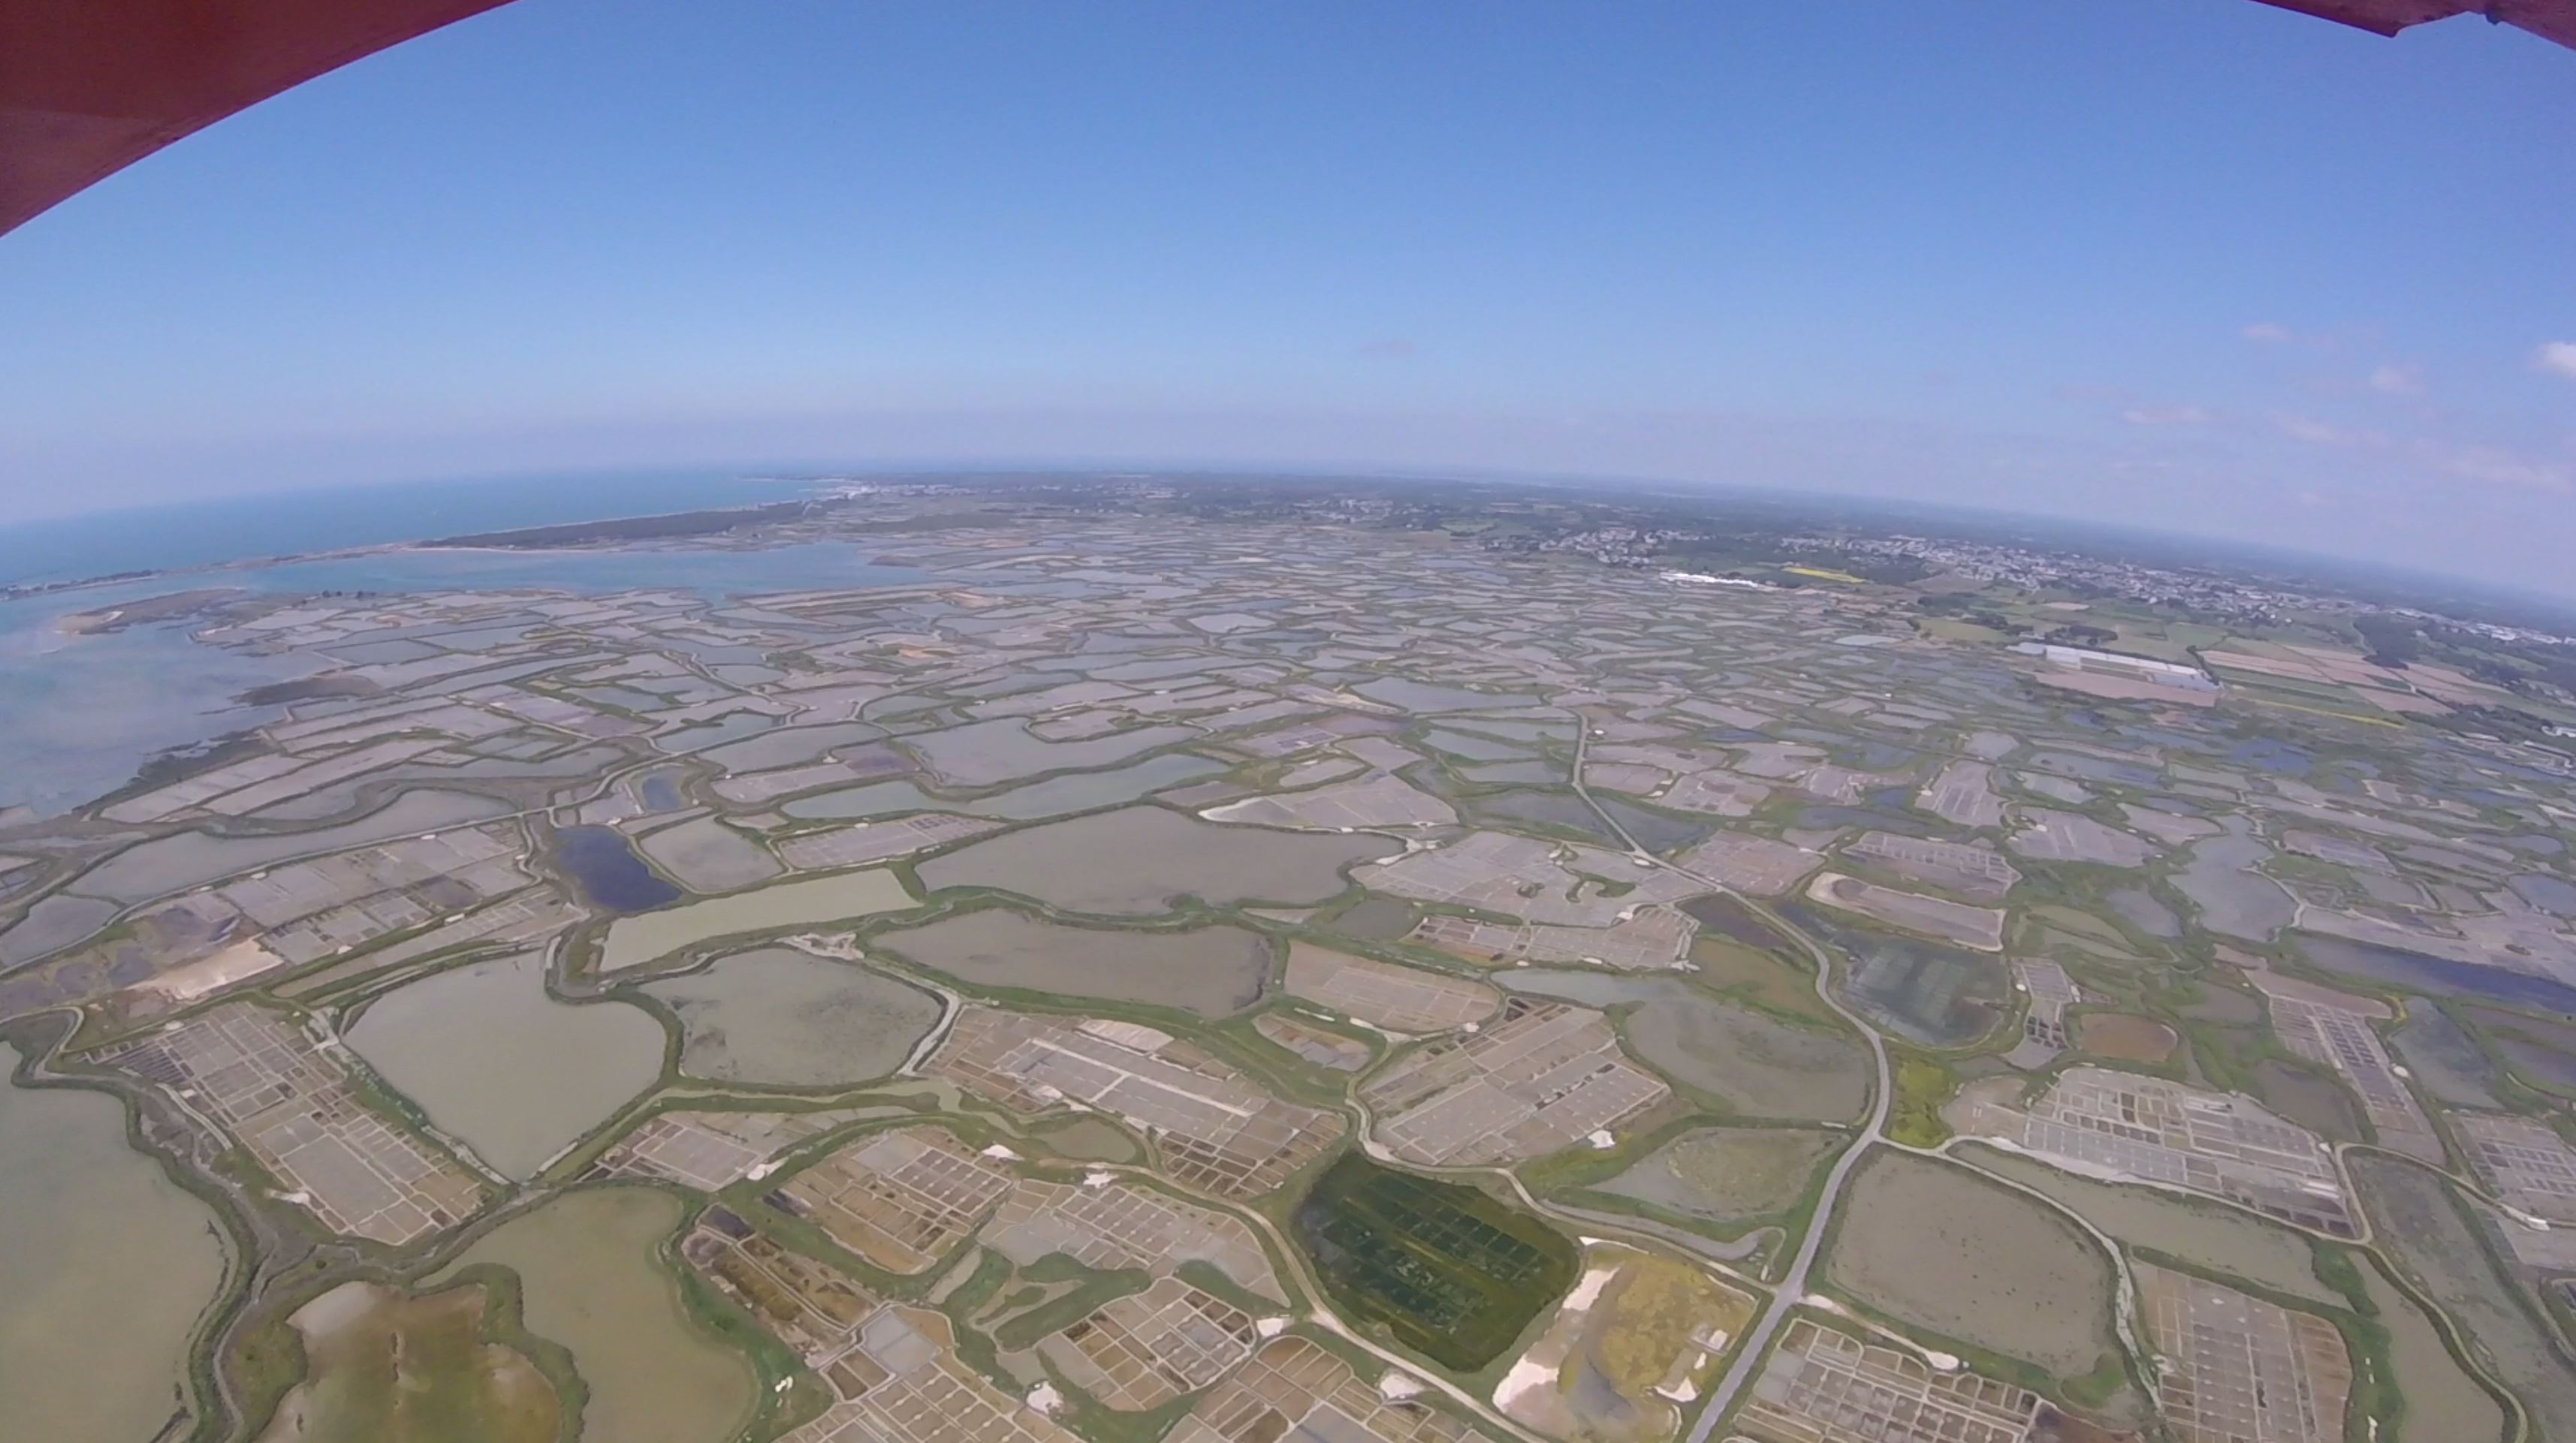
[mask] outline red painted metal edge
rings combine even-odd
[[[494,8],[507,0],[0,0],[0,232],[8,231],[89,185],[198,129],[320,74],[460,19]]]
[[[2482,16],[2494,22],[2512,25],[2569,48],[2576,48],[2576,0],[2261,0],[2268,4],[2389,36],[2417,24],[2464,15]]]
[[[0,0],[0,234],[117,170],[213,122],[332,69],[508,0]],[[2387,35],[2427,21],[2477,13],[2576,49],[2576,0],[2262,0],[2266,3]]]

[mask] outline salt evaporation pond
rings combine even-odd
[[[529,1332],[565,1347],[588,1391],[582,1414],[582,1438],[600,1443],[701,1443],[733,1437],[749,1418],[757,1398],[757,1380],[746,1357],[707,1333],[690,1317],[675,1277],[657,1258],[657,1251],[685,1220],[685,1204],[670,1194],[648,1187],[620,1186],[567,1193],[479,1238],[459,1259],[457,1267],[491,1264],[511,1269],[521,1280],[523,1319]]]
[[[554,860],[571,874],[586,897],[595,904],[613,912],[634,913],[669,904],[682,896],[678,888],[652,870],[623,834],[606,826],[573,826],[557,830]]]
[[[652,981],[643,990],[670,1006],[680,1018],[685,1039],[680,1068],[691,1076],[726,1082],[812,1087],[867,1081],[896,1071],[940,1018],[944,1007],[933,994],[860,965],[773,945],[719,957],[705,970]]]
[[[574,1005],[555,1001],[544,990],[544,958],[533,953],[465,965],[400,987],[369,1005],[348,1033],[348,1042],[388,1083],[418,1104],[437,1127],[456,1136],[492,1167],[513,1178],[530,1178],[559,1151],[604,1121],[660,1078],[668,1035],[651,1015],[625,1002]]]
[[[56,1443],[130,1443],[154,1437],[180,1408],[193,1325],[222,1285],[226,1251],[209,1208],[127,1144],[123,1105],[113,1097],[87,1090],[25,1088],[0,1082],[0,1270],[0,1388],[11,1436]],[[0,1078],[14,1072],[19,1055],[0,1043]]]

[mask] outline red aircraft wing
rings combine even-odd
[[[346,63],[501,4],[508,0],[0,0],[0,233],[6,232],[107,175],[215,121]],[[2427,21],[2474,12],[2576,49],[2576,0],[2263,0],[2278,6],[2388,35]]]
[[[74,193],[198,129],[323,73],[455,21],[494,8],[506,0],[0,0],[0,233],[4,233]]]
[[[2576,48],[2576,0],[2262,0],[2268,4],[2390,36],[2414,25],[2465,14],[2484,16],[2493,22],[2513,25],[2566,47]]]

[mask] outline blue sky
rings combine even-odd
[[[0,241],[0,517],[27,517],[209,494],[554,468],[697,463],[1137,462],[1588,472],[1940,500],[2258,539],[2576,591],[2576,54],[2469,19],[2383,40],[2238,0],[1947,5],[902,3],[523,0],[317,81],[172,147]]]

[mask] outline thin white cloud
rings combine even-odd
[[[2350,346],[2370,344],[2375,337],[2374,329],[2364,326],[2347,326],[2323,330],[2302,330],[2265,320],[2240,328],[2240,335],[2247,341],[2266,346],[2290,346],[2321,351],[2336,351]]]
[[[2090,383],[2063,383],[2053,388],[2052,395],[2059,400],[2078,404],[2115,403],[2129,399],[2130,393],[2120,388]]]
[[[2576,342],[2554,341],[2537,346],[2531,362],[2536,368],[2576,380]]]
[[[2358,448],[2376,451],[2389,451],[2398,445],[2387,432],[2376,429],[2350,429],[2313,417],[2296,413],[2280,413],[2271,418],[2281,435],[2306,444],[2342,449]]]
[[[2424,388],[2420,367],[2384,364],[2374,369],[2368,378],[2368,384],[2372,390],[2385,394],[2410,396],[2421,394]]]
[[[2560,494],[2576,491],[2576,477],[2568,466],[2535,461],[2495,446],[2469,446],[2437,456],[2434,464],[2445,473],[2465,479],[2490,484]]]
[[[2214,418],[2212,413],[2202,407],[2194,405],[2139,407],[2128,408],[2121,413],[2122,420],[2132,425],[2153,427],[2164,426],[2200,426],[2209,424]]]
[[[2311,444],[2329,446],[2349,446],[2359,439],[2353,434],[2320,420],[2298,414],[2284,414],[2275,419],[2282,434],[2296,440]]]

